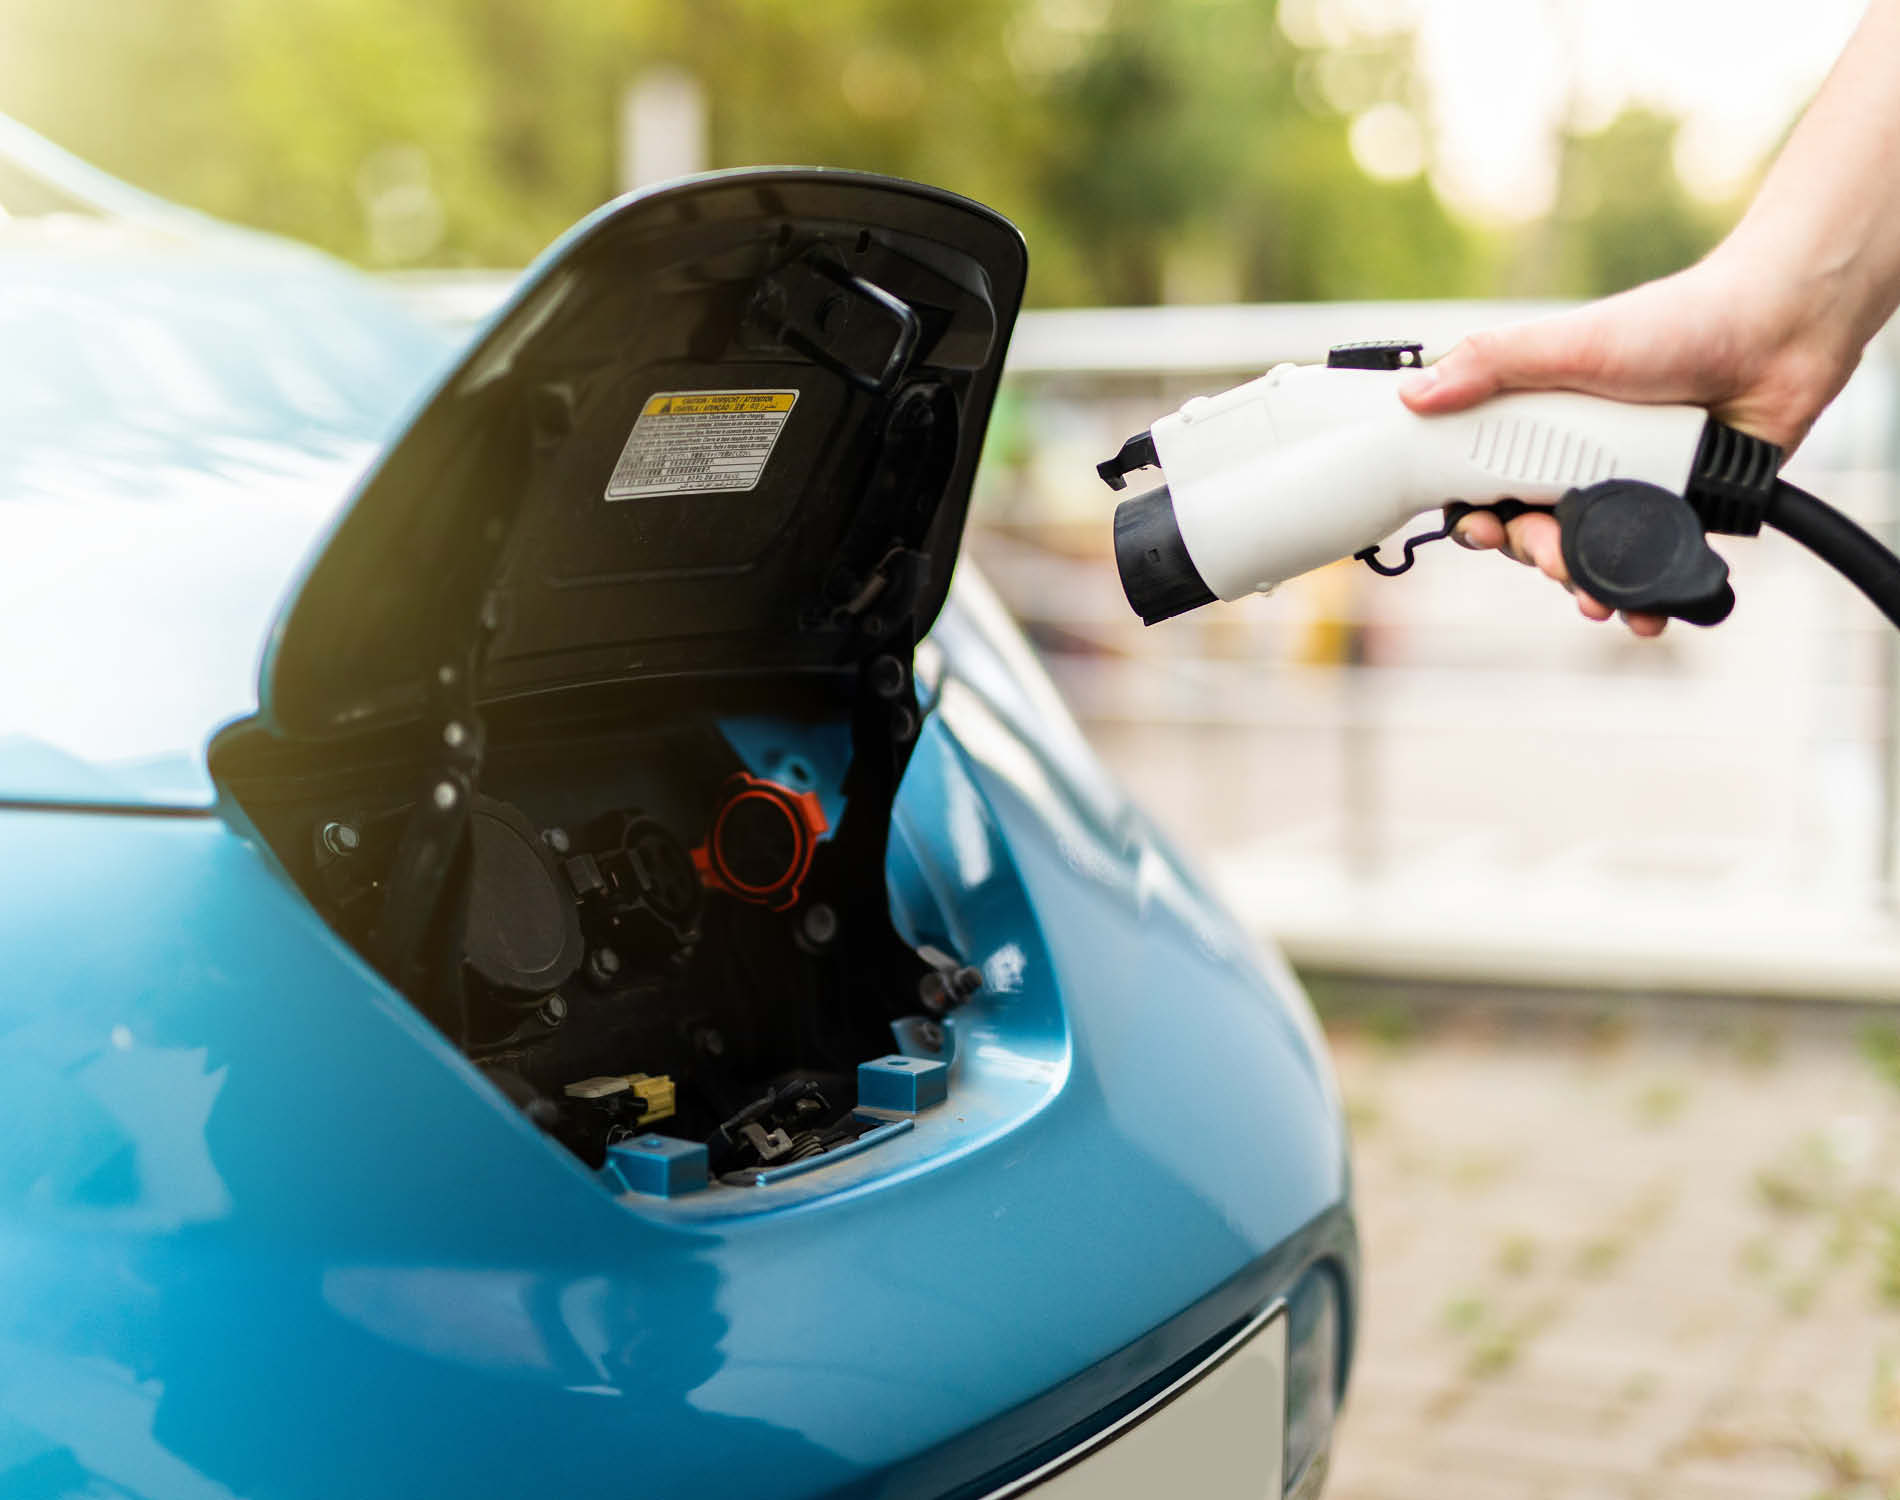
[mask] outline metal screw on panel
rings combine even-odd
[[[537,1010],[538,1018],[550,1028],[561,1026],[568,1014],[568,1006],[564,997],[558,993],[551,993],[543,998]]]
[[[715,1059],[723,1056],[726,1051],[726,1040],[719,1030],[710,1026],[702,1026],[695,1029],[692,1035],[692,1039],[695,1049],[703,1055]]]
[[[869,679],[874,692],[885,699],[894,699],[902,693],[909,680],[909,674],[903,662],[894,655],[881,655],[870,663]]]
[[[813,946],[822,947],[829,945],[837,937],[839,922],[836,911],[826,903],[818,902],[807,908],[802,918],[801,929],[804,936]]]
[[[342,821],[331,821],[324,825],[320,834],[322,844],[329,853],[339,857],[346,857],[355,852],[360,845],[360,833],[353,825]]]
[[[600,988],[608,988],[614,983],[622,968],[622,962],[617,952],[610,947],[603,946],[593,950],[589,955],[586,963],[587,975],[591,983]]]
[[[436,676],[439,683],[445,687],[453,684],[457,678],[456,668],[450,664],[444,664],[437,668]]]
[[[468,740],[468,730],[458,721],[449,721],[443,728],[442,739],[449,748],[460,748]]]
[[[568,833],[561,827],[550,827],[542,832],[541,837],[548,848],[557,855],[565,855],[570,851],[571,843]]]
[[[446,811],[454,807],[458,799],[457,788],[450,782],[444,781],[436,784],[432,792],[432,801],[437,809]]]
[[[983,977],[981,971],[973,966],[964,965],[950,971],[932,969],[919,979],[919,999],[928,1011],[940,1014],[964,1003],[983,987]]]
[[[914,390],[899,408],[895,416],[895,424],[910,432],[925,429],[935,425],[936,419],[930,397],[924,393]]]
[[[891,732],[893,740],[899,744],[906,744],[915,737],[919,726],[916,713],[907,705],[897,705],[892,713]]]

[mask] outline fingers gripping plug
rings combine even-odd
[[[1699,625],[1714,625],[1727,617],[1735,603],[1725,560],[1708,546],[1701,521],[1686,499],[1658,486],[1632,480],[1610,480],[1569,492],[1555,505],[1564,562],[1575,587],[1606,605],[1622,611],[1666,615]],[[1449,535],[1468,514],[1485,509],[1507,524],[1534,508],[1509,499],[1485,507],[1456,502],[1446,506],[1444,527],[1406,540],[1403,560],[1395,566],[1381,562],[1374,547],[1354,555],[1385,577],[1409,570],[1417,546]]]

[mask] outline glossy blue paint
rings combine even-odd
[[[278,593],[397,403],[385,392],[330,424],[294,400],[238,442],[153,406],[153,432],[90,432],[95,413],[12,438],[0,498],[0,624],[47,659],[0,700],[0,802],[0,848],[0,1500],[76,1492],[153,1498],[647,1493],[696,1499],[954,1495],[1088,1430],[1319,1263],[1334,1268],[1350,1328],[1355,1276],[1344,1131],[1323,1049],[1297,985],[1274,954],[1260,954],[1119,795],[980,580],[963,579],[919,666],[933,707],[898,798],[886,868],[900,928],[977,963],[985,988],[950,1021],[950,1098],[865,1150],[745,1189],[716,1186],[675,1198],[617,1192],[543,1137],[324,924],[205,774],[202,741],[217,722],[253,707],[256,652]],[[233,260],[193,283],[204,248],[182,245],[174,269],[93,267],[99,308],[140,292],[190,317],[266,295]],[[844,747],[820,733],[737,719],[725,731],[750,765],[833,785]],[[380,316],[348,276],[293,254],[271,271],[348,341]],[[229,344],[302,369],[321,361],[276,318],[233,325]],[[38,286],[84,269],[13,262],[0,238],[0,280]],[[433,364],[437,351],[392,334],[388,380]],[[20,588],[71,562],[72,608]]]
[[[934,807],[929,777],[905,784],[901,822],[942,921],[1004,978],[967,1011],[958,1054],[1008,1079],[1059,1046],[1060,1073],[1031,1068],[1042,1104],[876,1174],[863,1169],[922,1133],[767,1189],[710,1191],[676,1200],[617,1199],[527,1123],[326,930],[265,854],[217,818],[0,813],[0,934],[12,981],[0,998],[0,1414],[0,1495],[109,1483],[135,1495],[501,1493],[621,1484],[634,1454],[647,1488],[675,1495],[819,1495],[867,1484],[890,1496],[945,1491],[1078,1422],[1219,1330],[1218,1296],[1344,1200],[1345,1160],[1335,1094],[1290,1007],[1245,961],[1229,922],[1194,897],[1163,854],[1096,824],[1046,760],[952,675],[919,759],[962,765],[978,794],[983,848]],[[76,915],[94,913],[114,940],[76,939]],[[1338,1224],[1310,1253],[1352,1254]],[[995,874],[1020,872],[1016,899]],[[1304,1262],[1274,1269],[1289,1287]]]
[[[0,698],[0,799],[209,807],[215,798],[203,750],[218,726],[256,711],[258,669],[269,626],[301,561],[403,412],[452,350],[369,280],[309,250],[171,209],[93,172],[0,118],[0,155],[20,160],[99,213],[44,222],[0,217],[0,537],[0,590],[7,638],[33,647],[8,653]]]

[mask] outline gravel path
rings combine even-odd
[[[1900,1021],[1834,1007],[1473,997],[1315,980],[1354,1124],[1367,1299],[1354,1383],[1337,1448],[1331,1500],[1597,1500],[1900,1495]]]

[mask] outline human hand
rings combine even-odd
[[[1565,389],[1636,402],[1677,402],[1705,407],[1721,420],[1792,450],[1824,407],[1843,386],[1859,354],[1859,344],[1804,309],[1800,286],[1784,285],[1762,265],[1750,265],[1740,251],[1719,252],[1686,271],[1557,316],[1475,334],[1401,385],[1402,399],[1420,415],[1458,411],[1506,390]],[[1453,533],[1461,544],[1477,550],[1498,549],[1572,590],[1581,614],[1606,621],[1614,611],[1573,587],[1562,558],[1558,523],[1548,511],[1535,510],[1503,526],[1489,511],[1472,512]],[[1637,636],[1657,636],[1667,622],[1661,615],[1625,614],[1625,622]]]

